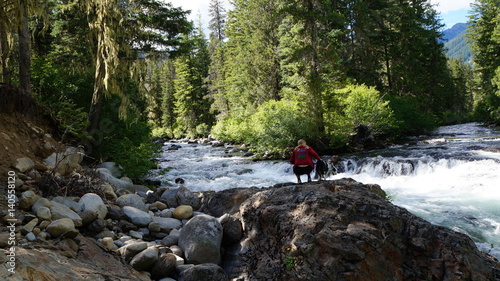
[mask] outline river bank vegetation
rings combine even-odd
[[[91,159],[117,161],[130,177],[139,177],[148,170],[155,147],[150,141],[152,136],[173,138],[213,136],[228,141],[248,144],[258,152],[267,152],[277,156],[285,155],[299,138],[304,138],[326,150],[344,149],[354,128],[361,124],[368,125],[377,138],[388,140],[429,130],[439,125],[471,121],[500,123],[500,0],[477,0],[473,6],[468,37],[472,45],[473,64],[446,57],[442,37],[443,26],[437,13],[426,0],[408,1],[252,0],[233,0],[231,10],[220,0],[210,0],[210,30],[203,30],[200,23],[188,22],[186,12],[160,0],[125,0],[52,1],[6,0],[0,8],[0,56],[2,82],[17,86],[49,109],[60,124],[62,133],[76,143],[83,143]]]

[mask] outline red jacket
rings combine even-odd
[[[299,146],[298,148],[294,149],[294,150],[291,155],[290,159],[290,163],[294,164],[294,168],[295,167],[303,165],[307,165],[310,166],[314,168],[314,164],[312,160],[314,158],[318,160],[320,160],[321,159],[319,155],[310,147],[307,148],[303,146]]]

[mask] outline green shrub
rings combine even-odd
[[[417,134],[431,130],[437,126],[438,122],[436,117],[431,115],[427,114],[420,110],[418,103],[415,99],[411,97],[391,96],[389,98],[391,107],[393,108],[395,118],[400,122],[398,128],[394,130],[394,134]]]
[[[87,116],[89,100],[92,95],[92,77],[84,73],[71,73],[57,68],[46,59],[38,58],[33,61],[32,76],[34,95],[38,102],[50,110],[55,118],[59,123],[62,131],[77,139],[83,140],[89,137],[86,131],[88,124],[88,120]]]
[[[328,111],[325,115],[325,123],[331,142],[334,147],[344,146],[348,139],[349,134],[353,132],[354,128],[362,124],[369,126],[374,135],[387,135],[394,131],[397,127],[398,123],[394,117],[393,111],[389,105],[389,101],[385,101],[377,90],[373,87],[368,87],[365,85],[348,85],[347,87],[335,91],[335,95],[337,111]]]

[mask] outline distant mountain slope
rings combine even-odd
[[[443,31],[444,37],[443,35],[445,50],[446,48],[446,55],[450,57],[460,59],[466,62],[470,62],[471,60],[472,54],[470,50],[470,45],[467,41],[466,35],[468,27],[468,25],[464,23],[457,23],[451,28]]]
[[[451,40],[462,33],[467,30],[468,26],[467,24],[463,23],[457,23],[452,27],[443,31],[444,37],[443,35],[443,39],[446,41],[450,41]]]

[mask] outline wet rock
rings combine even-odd
[[[220,261],[220,253],[222,237],[222,226],[216,218],[208,215],[200,215],[193,218],[182,228],[179,239],[179,247],[181,247],[188,262],[196,264],[207,263],[211,263],[218,264]]]
[[[183,220],[191,218],[193,214],[193,209],[191,206],[187,205],[182,205],[175,208],[172,214],[174,218],[181,220]]]
[[[123,211],[128,220],[139,227],[146,226],[151,222],[153,218],[150,214],[131,206],[125,206],[124,208],[123,206]]]
[[[78,203],[82,205],[82,211],[91,211],[97,213],[97,215],[99,219],[103,219],[106,217],[107,213],[107,208],[104,203],[100,196],[94,193],[87,193],[81,197]]]

